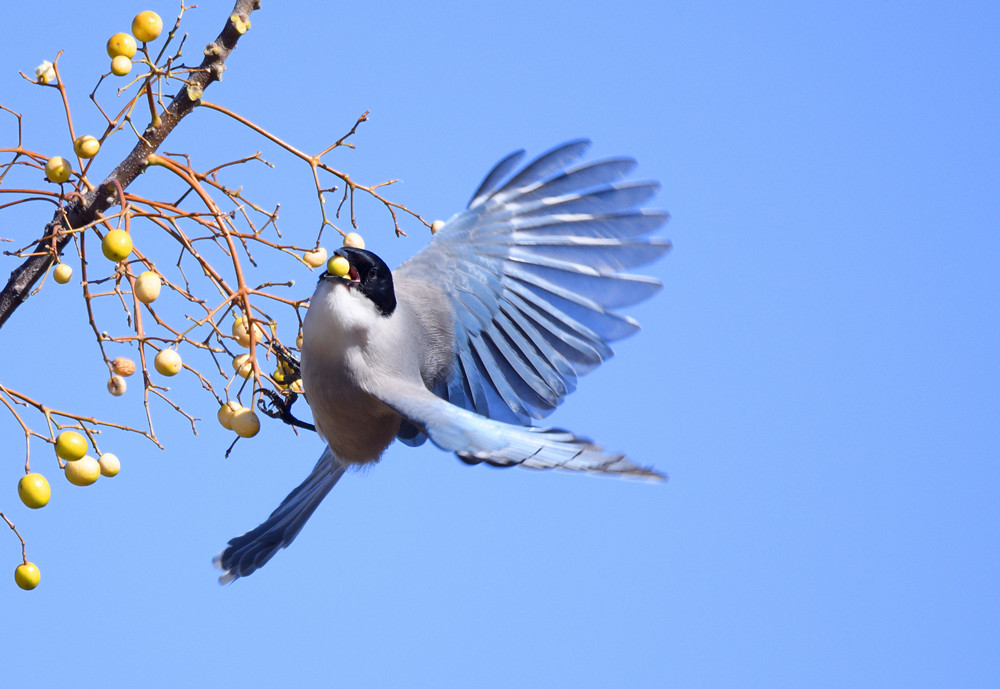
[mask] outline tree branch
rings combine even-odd
[[[54,256],[49,250],[54,246],[56,255],[62,252],[72,235],[67,230],[86,226],[96,221],[104,211],[116,202],[117,188],[125,189],[143,170],[148,156],[154,153],[174,128],[199,102],[189,94],[200,95],[211,83],[220,79],[225,68],[225,61],[234,49],[240,36],[247,30],[249,14],[260,8],[260,0],[237,0],[220,35],[206,47],[204,60],[188,81],[190,85],[180,90],[160,117],[149,125],[131,152],[103,182],[65,207],[59,208],[47,225],[34,253],[11,273],[10,279],[0,294],[0,328],[4,325],[13,312],[26,300],[32,289],[54,260]]]

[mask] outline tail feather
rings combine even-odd
[[[323,499],[343,475],[346,468],[339,463],[328,446],[308,477],[290,493],[262,524],[242,535],[231,539],[225,549],[214,558],[214,565],[224,572],[219,578],[220,584],[227,584],[240,577],[248,576],[261,567],[281,548],[287,547],[294,539]]]

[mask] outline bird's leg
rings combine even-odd
[[[315,426],[296,418],[291,412],[291,407],[298,398],[298,394],[290,391],[287,398],[272,390],[260,389],[262,396],[258,401],[258,407],[261,412],[272,418],[279,419],[285,423],[300,428],[315,431]]]

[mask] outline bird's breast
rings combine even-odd
[[[359,295],[353,294],[343,285],[332,284],[327,287],[320,286],[313,298],[303,323],[302,374],[305,395],[311,409],[317,430],[342,462],[363,464],[377,461],[396,436],[401,422],[400,416],[365,389],[363,382],[370,377],[377,362],[372,362],[373,324]]]

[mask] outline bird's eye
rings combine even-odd
[[[377,277],[377,268],[372,266],[369,270],[367,278],[369,280],[375,280]]]

